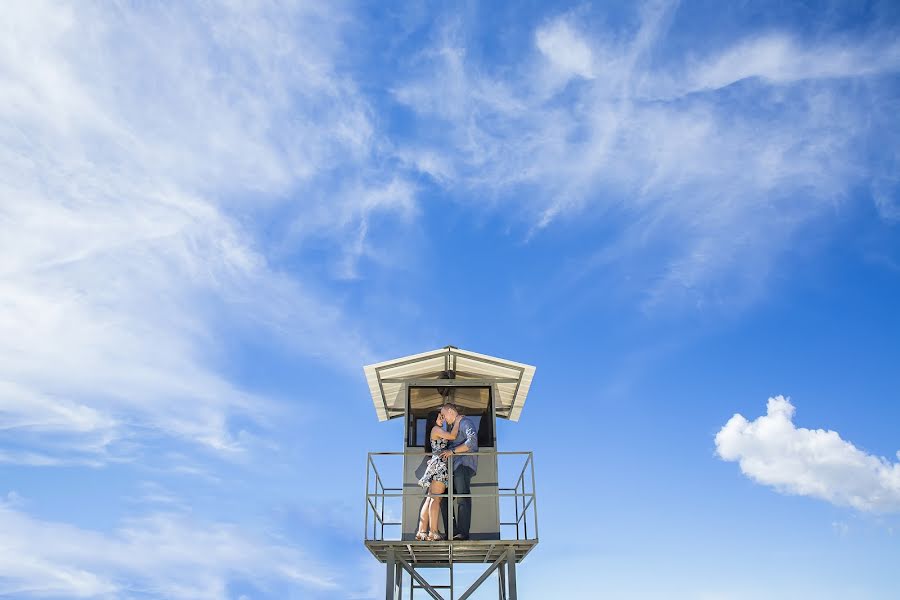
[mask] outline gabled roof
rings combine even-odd
[[[496,415],[517,422],[527,396],[536,367],[448,346],[440,349],[366,366],[364,370],[379,422],[404,415],[404,399],[402,392],[405,383],[412,381],[438,379],[444,371],[454,371],[457,380],[490,380],[497,385],[499,396],[496,402]]]

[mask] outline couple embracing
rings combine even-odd
[[[442,502],[449,480],[448,460],[450,455],[455,455],[453,461],[453,494],[470,494],[470,483],[477,470],[477,457],[470,454],[478,452],[477,431],[472,421],[459,413],[456,404],[446,402],[439,411],[434,411],[428,415],[425,431],[428,437],[424,448],[432,455],[427,464],[424,476],[419,480],[419,484],[427,490],[427,496],[422,506],[416,540],[436,541],[445,539],[438,526],[438,513],[442,518],[444,530],[447,531],[448,514],[446,503]],[[458,498],[458,510],[454,522],[454,540],[469,540],[472,500],[469,496]],[[445,422],[450,431],[444,428]]]

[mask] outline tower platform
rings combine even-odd
[[[445,566],[452,563],[489,564],[499,560],[507,551],[512,551],[516,562],[520,563],[537,544],[538,539],[506,540],[431,541],[380,541],[366,540],[365,545],[379,562],[386,563],[391,551],[399,558],[414,566]]]

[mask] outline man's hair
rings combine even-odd
[[[459,410],[456,404],[451,402],[445,402],[442,407],[442,409],[451,409],[458,413],[459,413]]]

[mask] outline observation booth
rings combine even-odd
[[[517,598],[516,567],[538,542],[536,498],[532,452],[500,450],[497,437],[497,419],[519,421],[536,367],[448,346],[440,349],[363,367],[379,422],[402,418],[403,426],[402,452],[369,452],[367,463],[365,544],[375,558],[386,565],[386,600],[400,600],[407,586],[410,600],[418,597],[439,600],[464,600],[490,580],[497,580],[498,599],[513,600]],[[450,516],[440,530],[448,539],[440,541],[415,541],[420,511],[427,493],[418,483],[431,456],[426,421],[429,412],[439,410],[445,402],[453,402],[477,427],[477,472],[471,481],[470,494],[455,494],[452,485],[454,455],[449,458],[451,482],[442,500]],[[473,499],[469,540],[452,540],[456,505],[461,496]],[[489,565],[459,596],[454,565],[480,563]]]

